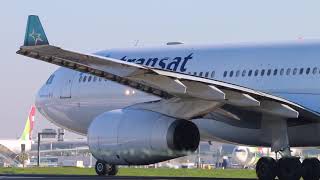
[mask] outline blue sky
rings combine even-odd
[[[0,103],[1,122],[0,133],[0,138],[14,138],[19,135],[23,128],[29,106],[33,103],[35,93],[57,66],[26,58],[15,54],[16,51],[23,41],[27,15],[32,14],[39,15],[43,24],[50,43],[69,49],[91,52],[114,47],[131,47],[138,39],[140,46],[144,46],[157,44],[161,45],[169,41],[181,41],[189,44],[237,42],[255,42],[296,40],[302,37],[306,39],[320,39],[320,10],[320,0],[310,0],[306,1],[300,0],[270,0],[266,1],[250,0],[144,0],[93,0],[89,1],[69,0],[57,0],[53,1],[29,0],[24,1],[12,0],[2,0],[0,8],[0,31],[1,39],[0,80],[1,84]],[[43,117],[37,116],[38,120],[36,124],[37,129],[51,126]]]

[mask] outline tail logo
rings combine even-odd
[[[31,14],[28,18],[27,26],[25,34],[24,46],[31,46],[44,45],[48,45],[49,43],[42,26],[38,16],[32,15]]]
[[[34,45],[38,45],[37,44],[38,41],[43,42],[43,40],[41,38],[41,34],[40,33],[36,33],[34,29],[33,29],[32,33],[29,34],[30,37],[33,38],[33,39],[35,43]]]
[[[32,106],[27,119],[24,130],[20,138],[20,140],[25,141],[30,141],[32,138],[32,131],[34,127],[35,115],[36,111],[36,107],[34,106]]]

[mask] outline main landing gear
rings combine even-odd
[[[305,159],[302,164],[298,157],[284,157],[276,161],[272,158],[268,157],[262,157],[258,162],[256,168],[256,173],[259,179],[260,180],[271,180],[275,179],[276,176],[278,176],[279,180],[299,180],[302,176],[304,180],[319,180],[320,176],[320,162],[317,158],[313,158]]]
[[[282,158],[276,161],[272,158],[268,157],[264,157],[260,158],[256,166],[256,173],[259,180],[274,180],[277,175],[279,180],[300,180],[301,176],[305,180],[319,180],[320,176],[320,162],[317,158],[313,158],[305,159],[301,164],[300,158],[291,156],[290,143],[289,145],[288,129],[287,120],[279,118],[277,120],[273,117],[264,117],[262,124],[262,129],[265,134],[265,141],[270,142],[272,151],[276,152],[276,156],[279,152]]]
[[[107,164],[103,161],[98,160],[95,165],[95,169],[96,173],[100,176],[104,176],[108,175],[111,176],[115,176],[118,172],[118,167],[115,165],[113,165]]]

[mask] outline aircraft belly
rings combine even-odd
[[[202,140],[217,140],[223,142],[227,142],[237,144],[249,145],[256,146],[271,146],[271,139],[265,138],[267,136],[271,136],[271,132],[264,132],[260,129],[249,128],[234,126],[222,121],[218,121],[211,119],[196,119],[192,121],[199,127]],[[289,127],[289,142],[292,147],[319,146],[320,146],[320,123],[314,123],[312,124],[308,124],[297,126]]]
[[[48,106],[44,111],[46,112],[46,118],[55,124],[59,126],[72,131],[78,133],[85,135],[86,135],[87,131],[88,128],[91,122],[95,117],[104,112],[125,107],[125,106],[129,104],[123,104],[119,103],[112,105],[89,105],[87,104],[82,106],[75,102],[69,101],[71,102],[61,104],[57,104]]]
[[[138,103],[142,101],[147,101],[151,98],[129,98],[125,96],[119,96],[115,95],[114,97],[98,97],[94,98],[90,97],[82,98],[79,97],[67,99],[62,99],[55,101],[55,103],[46,104],[45,106],[42,106],[42,114],[50,121],[59,126],[72,131],[83,135],[87,135],[87,130],[92,120],[97,116],[105,112],[117,109],[125,108],[126,107]]]
[[[231,143],[251,145],[256,144],[260,144],[260,143],[257,137],[261,136],[261,131],[258,129],[240,128],[242,127],[233,126],[227,123],[221,121],[217,121],[212,119],[194,119],[196,120],[192,120],[198,127],[200,131],[201,138],[210,139],[220,139],[220,141],[230,142]]]

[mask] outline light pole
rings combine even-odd
[[[200,152],[201,154],[200,149],[200,145],[199,143],[198,152],[198,168],[201,168],[201,157]]]

